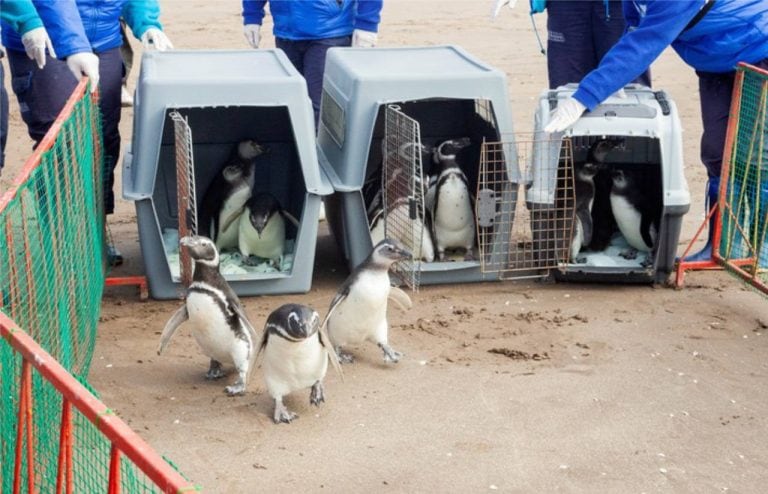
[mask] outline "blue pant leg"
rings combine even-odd
[[[27,127],[30,136],[37,144],[42,139],[49,129],[62,109],[77,84],[74,76],[63,61],[49,58],[46,63],[44,69],[39,69],[35,61],[29,59],[26,53],[8,49],[7,54],[12,78],[11,85],[19,103],[21,116]]]
[[[8,128],[9,111],[8,107],[9,103],[8,96],[4,83],[4,67],[0,62],[0,174],[4,166],[5,150],[7,140]]]
[[[276,47],[283,51],[299,73],[304,74],[304,54],[307,48],[308,44],[306,41],[295,41],[282,38],[275,38]]]
[[[310,41],[308,48],[304,55],[304,70],[303,74],[307,83],[309,95],[312,102],[316,129],[318,124],[322,91],[323,77],[327,51],[333,47],[347,47],[351,45],[351,36],[345,36],[343,37],[329,38]]]
[[[119,47],[104,52],[98,53],[100,82],[99,87],[99,105],[102,118],[102,129],[104,149],[104,172],[103,183],[105,213],[110,214],[114,212],[114,170],[117,166],[120,150],[120,142],[119,125],[121,117],[121,91],[123,68],[123,62]]]
[[[547,30],[548,34],[547,51],[547,60],[549,83],[549,88],[552,89],[568,83],[578,83],[588,73],[596,67],[597,61],[593,44],[591,21],[592,4],[597,2],[581,0],[547,2]]]
[[[700,152],[702,161],[706,168],[710,178],[719,177],[722,165],[723,151],[727,129],[735,73],[710,73],[697,71],[699,82],[700,99],[703,129]]]
[[[592,21],[593,25],[592,29],[593,43],[595,50],[596,59],[598,63],[622,36],[626,28],[626,23],[623,16],[622,0],[610,0],[608,3],[608,12],[606,12],[605,3],[601,1],[597,1],[593,2],[592,11]],[[650,68],[633,81],[651,87]]]

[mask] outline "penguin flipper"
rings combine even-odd
[[[331,364],[338,373],[342,377],[342,381],[344,381],[344,376],[340,362],[337,354],[334,348],[326,331],[325,326],[321,325],[318,331],[320,341],[321,345],[325,347],[328,353],[328,357]]]
[[[183,304],[173,315],[166,324],[162,332],[159,346],[157,352],[158,356],[162,353],[177,329],[181,324],[188,320],[189,316],[186,304]]]
[[[410,298],[407,293],[398,287],[391,286],[388,298],[395,302],[401,310],[406,311],[412,307],[412,302]]]
[[[244,208],[239,208],[226,217],[222,222],[222,224],[219,230],[222,231],[226,231],[230,227],[232,223],[238,220],[243,212]]]
[[[255,329],[248,318],[242,305],[241,305],[237,299],[235,302],[230,304],[230,308],[237,316],[249,334],[252,344],[257,340],[257,333]],[[259,352],[252,348],[250,354],[248,355],[249,365],[249,369],[253,369],[253,364]]]
[[[653,220],[649,214],[643,214],[641,218],[640,231],[643,240],[648,249],[653,249],[654,241],[651,231]]]
[[[333,299],[329,307],[328,312],[322,322],[321,327],[323,329],[325,329],[330,318],[337,307],[345,300],[349,293],[351,284],[349,278],[342,286],[336,294]]]

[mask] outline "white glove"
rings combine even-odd
[[[173,45],[169,39],[162,30],[154,27],[147,29],[141,37],[141,42],[146,50],[156,49],[158,51],[164,51],[174,49]]]
[[[492,19],[496,19],[504,5],[508,5],[510,9],[514,8],[516,6],[517,0],[496,0],[492,14]]]
[[[99,58],[94,54],[90,52],[80,52],[69,56],[66,60],[67,65],[78,81],[80,80],[83,75],[87,76],[91,82],[91,92],[93,92],[97,89],[99,81]]]
[[[359,29],[354,29],[352,36],[352,47],[370,48],[375,46],[377,41],[377,33],[363,30]]]
[[[46,63],[46,47],[52,58],[57,58],[47,31],[43,27],[39,27],[26,32],[21,38],[26,53],[31,60],[35,60],[39,68],[43,69]]]
[[[557,133],[562,132],[573,125],[582,115],[586,108],[582,103],[572,97],[568,97],[565,101],[559,102],[556,108],[552,114],[549,122],[544,129],[545,132],[552,133]]]
[[[622,88],[621,88],[612,95],[614,98],[625,99],[627,98],[627,95],[624,89]]]
[[[261,37],[260,33],[261,25],[257,24],[245,24],[244,27],[244,34],[247,41],[253,49],[258,49],[260,42]]]

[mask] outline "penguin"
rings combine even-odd
[[[661,198],[653,195],[653,187],[646,187],[642,182],[641,171],[631,171],[617,168],[612,171],[612,186],[610,194],[610,200],[613,213],[620,231],[631,248],[620,255],[627,259],[636,259],[638,251],[647,252],[652,251],[658,235],[661,212]]]
[[[415,218],[411,218],[411,204],[407,197],[396,200],[388,213],[384,214],[383,209],[376,211],[370,222],[370,233],[372,245],[376,245],[385,238],[384,225],[387,224],[389,236],[401,242],[408,251],[421,253],[419,258],[426,262],[433,262],[435,258],[434,244],[432,240],[428,218],[423,219],[417,214]]]
[[[293,303],[280,306],[269,315],[256,354],[263,354],[262,369],[268,392],[275,401],[273,419],[275,423],[289,423],[298,416],[283,404],[283,396],[297,390],[310,388],[310,403],[316,406],[325,401],[322,382],[325,376],[329,359],[337,371],[343,376],[338,358],[331,344],[324,327],[320,325],[320,318],[317,312],[310,307]]]
[[[355,269],[341,286],[332,301],[323,323],[328,329],[328,334],[341,362],[350,363],[354,360],[352,355],[342,351],[343,347],[369,341],[375,342],[383,352],[385,362],[397,363],[403,355],[388,345],[388,332],[387,311],[388,299],[392,298],[401,308],[410,308],[411,302],[407,294],[398,288],[391,286],[388,272],[392,264],[411,257],[411,253],[396,240],[384,239],[375,246],[368,258]]]
[[[250,198],[255,180],[255,170],[256,158],[268,152],[267,148],[253,140],[246,140],[239,143],[219,174],[214,179],[204,195],[200,210],[198,230],[199,234],[207,236],[215,241],[217,248],[221,250],[237,247],[238,229],[237,221],[247,200]]]
[[[574,185],[575,206],[574,207],[574,226],[573,239],[571,244],[570,255],[571,262],[581,263],[586,261],[577,257],[582,248],[588,246],[592,239],[593,224],[592,219],[592,209],[595,195],[595,189],[594,178],[598,170],[596,163],[587,162],[576,166]]]
[[[444,141],[436,149],[434,155],[434,161],[440,165],[440,172],[435,189],[432,213],[433,235],[436,244],[439,260],[444,261],[446,248],[465,248],[465,260],[474,260],[475,230],[475,223],[473,201],[470,192],[467,178],[456,159],[457,154],[461,149],[470,145],[469,137]]]
[[[161,355],[180,325],[188,320],[194,337],[204,354],[210,358],[210,366],[206,375],[206,379],[218,379],[225,376],[222,365],[233,365],[238,374],[237,382],[225,388],[226,393],[231,396],[244,394],[256,354],[256,332],[251,324],[239,299],[219,271],[219,254],[213,241],[203,236],[185,236],[180,241],[180,245],[187,248],[194,262],[194,271],[192,283],[188,286],[185,303],[173,315],[163,329],[157,353]]]
[[[281,259],[285,251],[286,230],[285,219],[287,218],[298,227],[298,222],[295,218],[282,208],[279,202],[272,194],[265,192],[260,192],[251,196],[245,204],[244,210],[239,219],[237,239],[239,250],[244,259],[248,259],[252,255],[269,260],[273,267],[279,270]]]

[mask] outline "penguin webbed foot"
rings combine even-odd
[[[339,362],[343,364],[350,364],[354,362],[354,357],[352,354],[343,351],[341,346],[337,346],[335,349]]]
[[[276,424],[285,423],[289,423],[293,420],[299,416],[296,413],[291,411],[283,404],[282,399],[275,399],[275,407],[273,419]]]
[[[384,354],[384,361],[388,363],[398,363],[401,358],[402,358],[403,354],[393,349],[388,345],[383,343],[378,343],[378,345],[382,350]]]
[[[226,374],[222,368],[221,363],[215,360],[211,359],[209,369],[205,376],[206,380],[216,380],[224,377]]]
[[[320,407],[319,406],[321,402],[325,402],[324,395],[324,391],[322,383],[318,381],[311,387],[310,398],[310,404]]]
[[[629,249],[622,251],[619,255],[623,258],[627,260],[634,260],[636,259],[638,255],[638,251],[637,250],[633,248],[629,248]]]
[[[585,256],[581,255],[578,255],[573,261],[573,263],[578,264],[585,264],[587,263],[587,259]]]
[[[474,249],[471,247],[466,249],[466,252],[464,257],[464,261],[475,261],[476,259],[474,253]]]
[[[242,259],[242,265],[251,267],[260,265],[261,263],[261,258],[251,255],[247,255],[249,256],[243,256]]]
[[[246,386],[244,381],[239,380],[232,385],[225,387],[225,391],[229,397],[235,396],[242,395],[246,392],[245,391]]]
[[[645,268],[649,268],[653,267],[654,261],[652,256],[651,253],[647,253],[646,257],[645,258],[641,263],[641,267]]]

